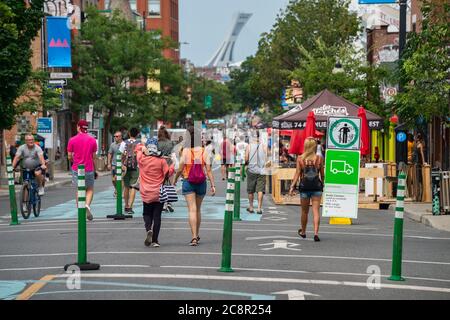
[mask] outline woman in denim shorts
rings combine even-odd
[[[311,200],[314,220],[314,241],[321,241],[318,236],[320,221],[320,204],[322,195],[324,175],[323,158],[316,154],[317,148],[317,143],[311,136],[305,140],[304,149],[304,153],[298,157],[296,171],[289,192],[290,196],[294,193],[294,189],[299,178],[301,182],[299,188],[301,200],[301,227],[298,231],[299,236],[306,239],[306,228],[308,220],[309,206]],[[308,173],[308,178],[305,177],[305,173]]]
[[[201,163],[203,169],[210,181],[211,185],[211,194],[214,195],[215,191],[214,178],[212,174],[209,157],[201,143],[201,131],[194,130],[194,126],[188,129],[188,135],[182,154],[178,170],[174,180],[174,184],[175,186],[181,174],[183,178],[182,187],[182,193],[185,197],[188,206],[189,218],[189,222],[191,229],[192,239],[188,245],[197,246],[200,240],[199,231],[201,220],[201,207],[203,199],[207,191],[207,184],[206,180],[200,184],[193,184],[188,181],[189,172],[194,163]]]

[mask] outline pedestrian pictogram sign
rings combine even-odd
[[[360,118],[338,117],[328,117],[327,149],[336,149],[359,150],[360,148],[360,134],[361,120]]]
[[[323,217],[330,217],[357,218],[359,186],[359,175],[360,151],[346,150],[333,150],[327,149],[325,159],[325,180],[323,198]]]

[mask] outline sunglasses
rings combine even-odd
[[[117,135],[116,137],[116,135],[113,137],[117,138],[121,137]]]

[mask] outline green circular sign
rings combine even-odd
[[[342,148],[347,148],[352,146],[357,142],[359,135],[359,129],[356,125],[355,123],[348,119],[339,119],[332,124],[330,128],[330,139],[335,146]],[[353,139],[346,143],[336,141],[333,135],[333,132],[336,127],[342,123],[347,123],[351,125],[355,132]]]

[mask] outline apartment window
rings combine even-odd
[[[107,10],[109,9],[110,4],[110,0],[105,0],[104,5],[104,9]]]
[[[137,11],[137,0],[130,0],[129,3],[130,3],[130,7],[132,11]]]
[[[148,0],[148,6],[149,16],[160,16],[161,12],[161,1],[159,0]]]

